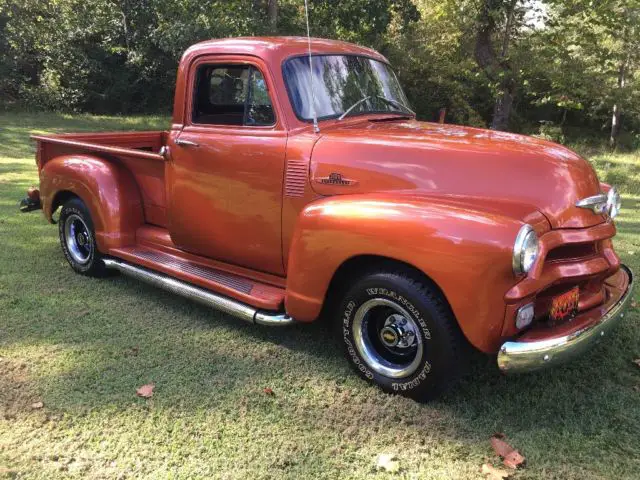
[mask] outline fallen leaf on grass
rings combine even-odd
[[[515,449],[505,441],[500,438],[493,436],[491,439],[491,444],[496,454],[503,458],[503,464],[511,468],[515,469],[524,464],[525,458]]]
[[[637,303],[636,301],[632,301],[630,305],[632,309],[633,307],[634,309],[637,307]]]
[[[484,463],[481,470],[483,474],[487,476],[487,480],[502,480],[508,478],[512,474],[504,469],[497,468],[490,464]]]
[[[634,359],[633,362],[634,363],[639,367],[640,367],[640,358],[636,359]]]
[[[376,465],[379,470],[384,470],[389,473],[397,473],[400,469],[400,463],[396,460],[396,456],[392,454],[380,454],[377,459],[377,463]]]
[[[516,450],[514,450],[506,456],[503,461],[504,465],[510,468],[515,469],[524,464],[525,458]]]
[[[491,439],[491,444],[496,454],[501,457],[505,457],[514,450],[510,445],[499,437],[493,436]]]
[[[267,395],[272,396],[276,395],[275,394],[271,388],[267,387],[263,389],[263,392]]]
[[[155,386],[154,384],[147,384],[137,389],[136,393],[139,397],[146,398],[151,398],[153,395],[153,390]]]
[[[33,409],[42,409],[44,407],[44,403],[40,401],[32,404],[31,407]]]

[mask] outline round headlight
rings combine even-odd
[[[538,239],[537,235],[531,226],[526,224],[521,227],[516,238],[513,251],[513,257],[512,264],[514,273],[519,274],[527,273],[533,265],[538,255]]]
[[[621,199],[620,195],[613,186],[607,193],[607,202],[606,206],[608,214],[611,218],[615,218],[618,214],[621,208]]]

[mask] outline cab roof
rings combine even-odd
[[[183,56],[183,61],[204,54],[243,54],[256,56],[270,62],[280,63],[289,57],[307,54],[309,46],[307,37],[283,36],[275,37],[240,37],[221,39],[214,39],[201,42],[190,47]],[[343,41],[315,38],[311,38],[311,54],[344,54],[368,56],[388,63],[384,56],[372,49]]]

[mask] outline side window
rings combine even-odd
[[[201,124],[249,126],[270,126],[275,124],[275,116],[264,78],[259,70],[252,66],[244,65],[207,65],[199,67],[196,78],[195,93],[192,119],[194,123]]]

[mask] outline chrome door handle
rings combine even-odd
[[[199,147],[199,144],[191,141],[179,139],[175,139],[175,144],[180,146],[187,147]]]

